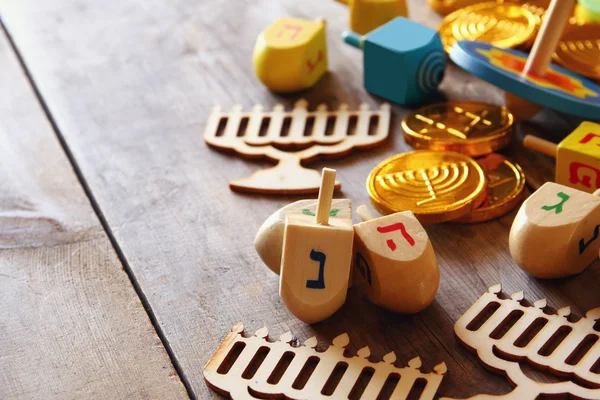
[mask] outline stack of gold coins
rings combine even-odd
[[[595,80],[600,79],[600,24],[596,23],[574,23],[569,26],[562,35],[556,50],[553,56],[555,61],[571,71]]]
[[[461,40],[476,40],[488,42],[496,46],[504,48],[513,48],[521,46],[531,40],[536,30],[536,19],[534,14],[522,5],[508,2],[500,2],[492,1],[474,5],[459,9],[446,16],[438,28],[442,42],[447,53],[455,42]]]
[[[514,118],[506,108],[482,102],[452,101],[423,107],[407,115],[402,122],[406,142],[419,150],[398,155],[382,162],[372,171],[367,181],[367,189],[373,205],[384,214],[408,210],[412,211],[422,223],[437,223],[449,221],[464,223],[482,222],[502,216],[516,207],[522,199],[525,183],[525,177],[522,170],[517,164],[494,152],[506,147],[512,139]]]

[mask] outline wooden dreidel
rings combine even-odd
[[[600,190],[590,194],[549,181],[529,197],[522,205],[513,223],[509,238],[510,253],[518,266],[533,276],[539,278],[560,278],[580,273],[599,256],[600,244],[598,238],[600,231]]]
[[[254,71],[263,84],[273,91],[285,93],[299,91],[313,86],[325,73],[327,69],[327,56],[325,23],[323,19],[313,21],[296,18],[283,17],[278,19],[271,25],[259,34],[254,48],[253,59]]]
[[[431,243],[425,230],[411,211],[399,212],[375,219],[367,207],[362,205],[356,211],[364,222],[354,225],[354,281],[365,293],[370,301],[392,311],[403,313],[416,313],[430,305],[437,293],[440,277],[438,262]]]
[[[300,214],[290,214],[286,216],[280,272],[280,280],[279,293],[284,303],[293,315],[307,323],[315,323],[323,320],[331,315],[341,307],[345,301],[348,288],[352,254],[353,230],[351,221],[346,219],[329,218],[335,179],[335,170],[324,168],[315,216]]]
[[[402,105],[410,105],[420,103],[436,91],[443,78],[446,66],[446,56],[438,32],[408,19],[402,17],[398,17],[363,36],[353,33],[344,32],[343,37],[345,42],[364,51],[364,84],[367,91],[372,94]]]
[[[544,76],[551,63],[552,57],[573,9],[575,0],[553,0],[545,14],[543,21],[538,34],[524,68],[522,75],[525,79],[529,75]],[[505,104],[517,118],[524,119],[529,119],[542,108],[541,106],[517,96],[509,92],[505,92]]]
[[[600,124],[589,122],[583,122],[570,134],[557,145],[551,142],[529,135],[525,136],[523,144],[528,148],[556,158],[556,183],[591,193],[600,188]]]
[[[365,34],[375,29],[396,17],[408,17],[407,5],[405,0],[335,0],[349,7],[350,21],[350,29],[359,34]]]
[[[280,273],[281,258],[286,216],[292,214],[315,216],[318,202],[316,199],[298,200],[281,208],[266,219],[259,229],[255,237],[254,243],[257,253],[265,264],[276,274]],[[351,222],[352,218],[351,211],[351,199],[333,199],[330,208],[330,218],[345,219]]]

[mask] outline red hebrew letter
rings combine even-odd
[[[593,133],[589,132],[591,133],[586,134],[586,136],[582,139],[581,139],[579,143],[581,144],[585,144],[589,142],[594,138],[600,138],[600,135]],[[598,146],[600,146],[600,144],[595,144]]]
[[[285,30],[289,30],[293,31],[293,32],[289,38],[289,40],[294,40],[299,34],[303,29],[303,27],[299,25],[285,24],[284,23],[283,28],[279,32],[276,37],[278,38],[282,36]]]
[[[572,184],[582,183],[585,187],[592,189],[592,179],[596,179],[594,183],[596,189],[600,187],[600,170],[583,163],[577,162],[572,162],[569,169],[570,175],[569,182]],[[580,175],[580,169],[582,172]]]
[[[380,233],[387,233],[395,231],[400,230],[404,238],[409,244],[410,246],[414,246],[415,244],[414,238],[406,231],[404,224],[400,223],[396,223],[388,226],[377,227],[377,231]],[[394,251],[396,249],[396,245],[393,239],[387,239],[386,243],[390,249],[390,250]]]

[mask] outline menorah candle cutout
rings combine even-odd
[[[431,304],[437,292],[440,276],[438,262],[427,233],[411,211],[400,212],[375,219],[366,206],[360,206],[356,211],[364,222],[354,225],[354,280],[361,290],[364,291],[370,301],[392,311],[404,313],[417,313]]]
[[[600,240],[597,240],[600,232],[600,197],[558,184],[549,181],[531,195],[522,205],[512,225],[509,238],[510,252],[517,265],[530,274],[539,278],[560,278],[580,273],[599,256]]]
[[[312,21],[296,18],[281,17],[259,34],[254,48],[253,59],[254,70],[257,76],[265,86],[276,92],[293,92],[306,89],[314,85],[327,71],[327,55],[325,21],[321,19]]]
[[[279,293],[282,300],[290,312],[299,319],[310,324],[321,321],[330,316],[344,304],[349,283],[352,253],[353,232],[351,220],[333,218],[329,217],[332,200],[335,170],[324,168],[322,182],[315,216],[299,214],[286,214],[281,262]]]
[[[223,150],[232,150],[245,157],[254,159],[263,157],[279,162],[275,167],[256,172],[251,177],[230,182],[231,190],[271,194],[305,194],[319,192],[320,176],[317,171],[302,167],[300,163],[318,159],[321,155],[329,157],[347,155],[353,148],[362,149],[370,148],[380,144],[387,139],[389,133],[390,117],[390,105],[382,104],[379,110],[371,110],[367,104],[361,104],[357,110],[351,111],[346,104],[341,104],[337,111],[329,111],[324,104],[319,105],[315,111],[307,111],[308,104],[305,99],[298,100],[291,111],[286,112],[282,105],[277,105],[271,112],[265,112],[259,104],[250,111],[243,112],[241,106],[234,106],[231,112],[223,112],[218,105],[213,110],[205,127],[204,139],[208,145]],[[340,189],[340,184],[336,181],[336,189]]]
[[[346,399],[350,398],[373,399],[384,393],[388,394],[387,398],[399,400],[413,398],[424,400],[433,400],[447,370],[445,363],[439,363],[429,374],[421,371],[421,359],[417,357],[409,361],[407,367],[395,367],[396,355],[392,352],[385,355],[382,362],[369,362],[370,350],[367,346],[359,350],[356,356],[346,357],[344,352],[349,343],[349,335],[343,334],[334,338],[331,346],[324,351],[316,351],[317,339],[313,336],[298,346],[290,332],[284,333],[277,342],[268,341],[268,331],[266,327],[257,331],[254,336],[243,337],[244,326],[238,322],[224,339],[204,368],[204,378],[209,387],[222,395],[229,396],[234,400],[245,399],[283,398],[296,400],[305,399]]]
[[[457,338],[469,349],[477,353],[480,360],[491,370],[505,375],[515,387],[514,391],[506,395],[494,396],[478,395],[471,399],[490,398],[524,400],[536,400],[540,395],[555,396],[562,399],[567,393],[578,399],[600,399],[600,344],[598,331],[593,328],[600,316],[600,308],[588,311],[586,316],[575,322],[569,321],[570,308],[566,307],[558,310],[556,315],[545,314],[546,299],[538,300],[530,308],[522,304],[523,292],[515,293],[509,298],[500,298],[501,286],[497,285],[492,287],[472,305],[456,323],[454,329]],[[554,383],[540,383],[527,376],[519,366],[526,361],[533,367],[565,380]]]
[[[364,36],[346,32],[343,35],[344,41],[353,46],[364,50],[364,83],[366,90],[370,93],[402,105],[419,104],[436,91],[443,78],[446,66],[446,56],[438,32],[408,19],[401,17],[397,17]]]
[[[365,34],[375,29],[396,17],[407,17],[408,13],[406,0],[335,0],[341,3],[348,5],[350,17],[350,29],[359,34]]]
[[[283,207],[268,217],[258,230],[254,242],[255,248],[262,261],[276,274],[280,274],[282,248],[286,216],[290,214],[298,214],[312,216],[316,215],[317,199],[309,199],[307,200],[300,200]],[[330,218],[345,219],[352,222],[351,200],[347,199],[333,199],[330,210]]]
[[[600,188],[600,124],[591,122],[583,122],[558,145],[528,134],[524,139],[524,146],[537,151],[556,158],[556,183],[572,187],[576,189],[591,193]]]

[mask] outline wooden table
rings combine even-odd
[[[266,325],[274,338],[290,329],[301,341],[315,334],[325,348],[338,333],[349,332],[352,352],[368,344],[375,360],[394,350],[400,366],[419,354],[427,369],[444,360],[449,370],[439,393],[455,397],[510,391],[506,379],[489,373],[453,337],[453,323],[491,284],[502,283],[507,293],[523,290],[531,301],[547,296],[550,306],[571,305],[577,314],[600,305],[598,262],[578,277],[554,281],[534,280],[515,266],[508,252],[508,234],[515,212],[493,222],[469,226],[446,224],[427,227],[441,266],[441,283],[434,305],[414,316],[395,315],[369,303],[353,288],[345,305],[330,319],[309,327],[289,314],[278,296],[278,278],[261,263],[253,248],[253,236],[264,219],[279,207],[298,198],[243,195],[229,191],[227,183],[268,165],[213,151],[203,143],[202,131],[212,105],[290,105],[302,95],[313,104],[324,102],[333,107],[344,101],[354,107],[364,101],[376,107],[381,101],[366,94],[362,86],[362,54],[341,42],[340,33],[347,28],[347,10],[336,2],[323,0],[194,1],[184,0],[46,0],[2,0],[0,10],[4,31],[0,36],[0,166],[0,398],[216,398],[203,381],[202,368],[232,325],[241,320],[251,333]],[[277,16],[326,17],[330,66],[329,73],[312,91],[280,97],[266,90],[254,76],[250,63],[255,36]],[[394,106],[391,139],[382,147],[328,163],[316,162],[312,167],[336,167],[344,192],[356,205],[369,202],[363,184],[372,167],[385,157],[407,150],[399,126],[406,109]],[[451,65],[437,97],[503,102],[502,92]],[[529,130],[558,142],[579,121],[545,110],[532,121],[519,125],[518,135]],[[524,166],[531,190],[553,176],[553,161],[514,145],[507,153]],[[412,18],[434,28],[441,21],[422,0],[409,1]]]

